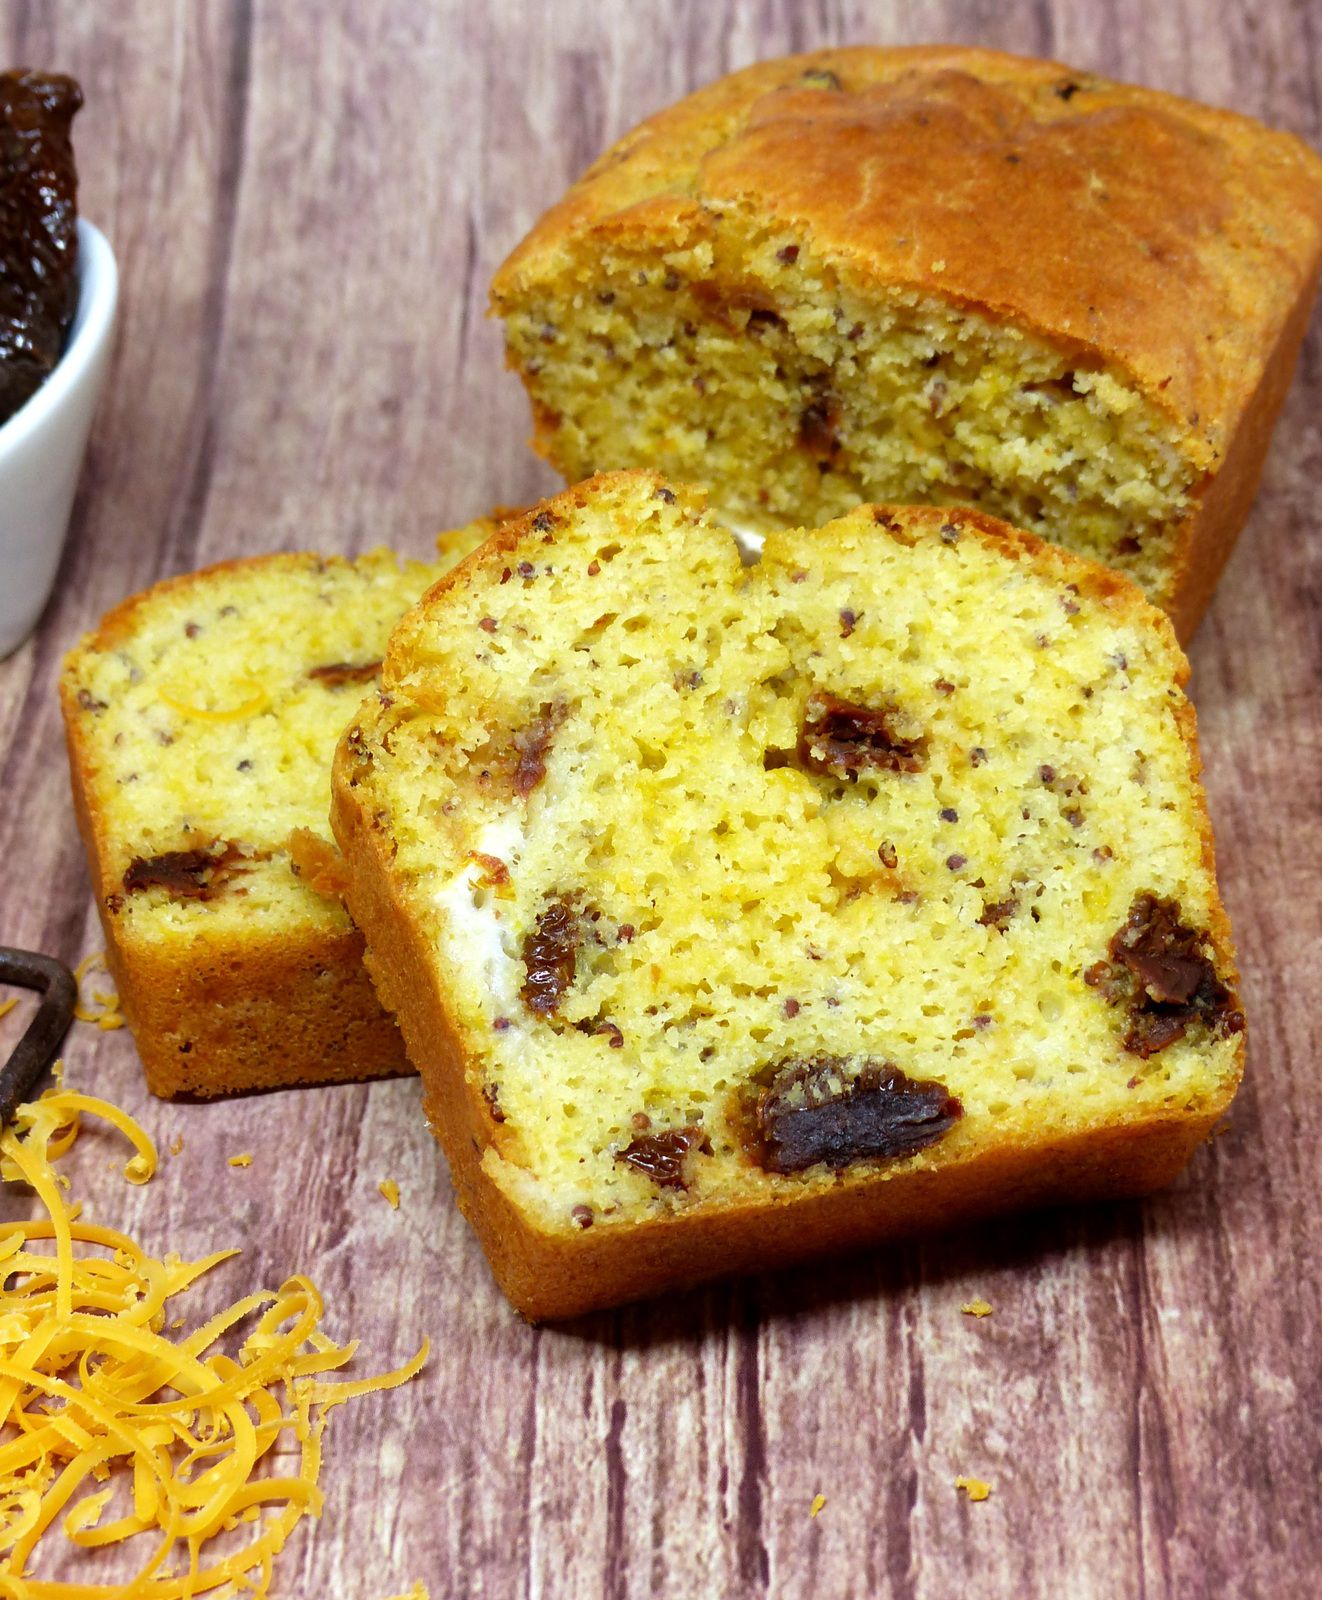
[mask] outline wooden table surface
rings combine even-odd
[[[419,1111],[414,1079],[192,1106],[147,1097],[129,1035],[77,1027],[67,1050],[71,1079],[132,1108],[164,1144],[182,1132],[185,1147],[147,1191],[126,1190],[91,1139],[74,1158],[75,1185],[100,1217],[188,1255],[242,1242],[214,1291],[226,1299],[303,1269],[325,1289],[331,1332],[362,1337],[371,1363],[401,1360],[430,1332],[435,1358],[413,1386],[339,1411],[330,1431],[323,1519],[299,1532],[279,1567],[277,1595],[377,1600],[422,1580],[443,1597],[1028,1597],[1074,1600],[1316,1596],[1322,1592],[1322,1173],[1317,1053],[1322,945],[1322,559],[1314,506],[1322,479],[1322,327],[1316,319],[1251,522],[1191,653],[1211,800],[1252,1030],[1250,1074],[1225,1131],[1171,1191],[1149,1202],[1015,1220],[972,1234],[693,1293],[557,1329],[529,1330],[495,1292]],[[483,309],[490,274],[531,221],[602,147],[643,113],[755,57],[835,42],[957,39],[1039,54],[1205,98],[1322,139],[1322,16],[1315,0],[877,2],[351,0],[316,7],[277,0],[4,0],[0,60],[73,71],[88,95],[77,126],[84,212],[112,238],[122,274],[122,323],[55,597],[35,638],[0,669],[0,940],[77,959],[100,943],[67,789],[54,687],[61,654],[105,608],[158,577],[235,554],[299,547],[351,552],[382,542],[421,554],[435,529],[552,486],[525,447],[527,408]],[[953,1487],[959,1473],[991,1481],[991,1499],[971,1505]],[[401,1184],[397,1214],[376,1193],[384,1175]],[[985,1321],[960,1314],[973,1295],[994,1305]]]

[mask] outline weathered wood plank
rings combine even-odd
[[[323,1522],[289,1550],[277,1593],[378,1598],[423,1578],[439,1596],[817,1595],[942,1600],[955,1592],[1097,1600],[1312,1597],[1322,1565],[1322,1305],[1315,1022],[1322,937],[1322,826],[1315,777],[1322,754],[1322,561],[1313,508],[1322,467],[1322,333],[1314,327],[1253,519],[1192,653],[1208,780],[1253,1031],[1251,1076],[1226,1132],[1172,1191],[1145,1204],[1001,1223],[966,1236],[681,1296],[554,1330],[525,1329],[497,1297],[421,1118],[413,1080],[196,1106],[150,1102],[127,1035],[74,1030],[69,1070],[186,1145],[145,1192],[104,1171],[111,1140],[80,1146],[75,1179],[97,1213],[185,1255],[242,1242],[246,1254],[202,1292],[205,1306],[304,1269],[324,1287],[335,1332],[361,1334],[369,1362],[402,1360],[429,1331],[437,1354],[419,1383],[338,1413],[330,1433]],[[111,603],[160,574],[276,546],[425,548],[435,528],[551,484],[524,446],[528,418],[484,311],[486,282],[508,246],[598,150],[639,116],[734,65],[823,42],[949,38],[1041,53],[1236,106],[1317,139],[1322,135],[1322,29],[1310,0],[975,4],[919,0],[897,10],[849,0],[469,6],[458,0],[346,0],[311,11],[270,1],[22,0],[0,13],[0,57],[72,69],[89,91],[78,127],[85,211],[111,234],[124,278],[122,330],[56,597],[36,639],[0,669],[0,938],[78,957],[97,941],[66,790],[52,688],[62,650]],[[971,1506],[952,1489],[959,1473],[990,1479],[993,1498]],[[401,1183],[397,1214],[376,1193],[384,1175]],[[996,1308],[983,1322],[959,1313],[974,1294]]]

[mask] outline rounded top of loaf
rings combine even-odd
[[[493,280],[492,303],[501,313],[542,284],[583,275],[582,256],[636,247],[659,255],[714,240],[728,212],[777,239],[783,233],[863,293],[889,288],[934,294],[1027,329],[1124,371],[1169,414],[1196,465],[1212,468],[1252,395],[1277,336],[1316,273],[1322,245],[1322,161],[1300,140],[1240,115],[1072,70],[1058,63],[952,47],[834,49],[761,63],[711,84],[640,124],[600,158],[513,252]]]

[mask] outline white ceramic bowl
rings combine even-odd
[[[118,288],[116,263],[108,241],[96,227],[79,219],[79,302],[63,356],[42,385],[8,421],[0,426],[0,658],[8,655],[30,634],[48,598],[58,566],[93,415],[104,378],[112,339]]]

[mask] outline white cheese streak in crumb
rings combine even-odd
[[[451,962],[477,972],[497,1016],[515,1017],[519,1015],[520,961],[507,950],[506,938],[512,939],[508,923],[512,902],[502,900],[481,884],[489,871],[476,857],[485,856],[499,859],[513,875],[522,852],[523,834],[516,820],[506,817],[485,825],[478,833],[469,861],[436,892],[433,902],[443,914],[443,927]]]

